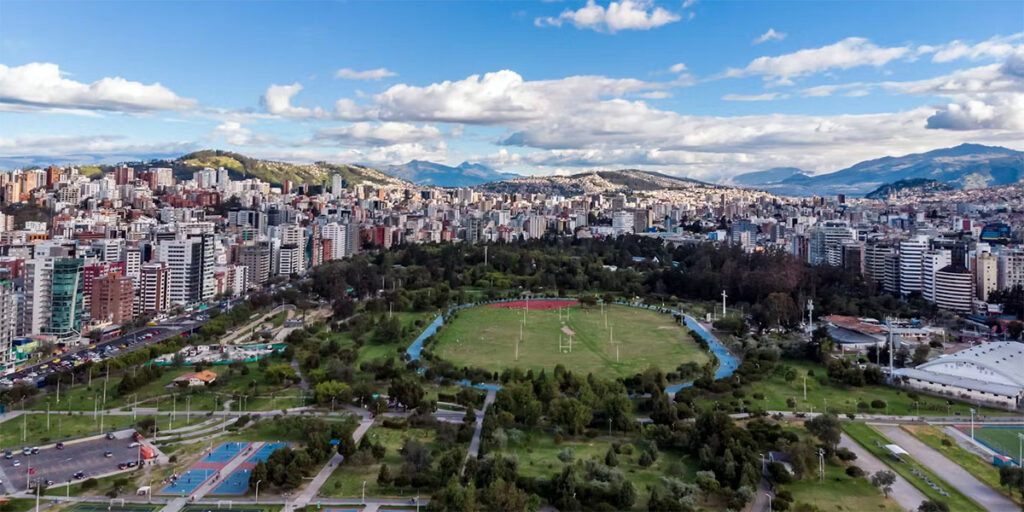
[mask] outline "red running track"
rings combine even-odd
[[[580,305],[579,301],[574,299],[568,300],[536,300],[526,301],[526,300],[497,303],[490,304],[489,307],[501,308],[526,309],[528,304],[529,310],[547,310]]]

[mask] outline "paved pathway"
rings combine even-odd
[[[977,479],[957,464],[951,461],[939,452],[926,445],[898,426],[884,425],[873,425],[886,437],[906,450],[916,460],[928,468],[947,483],[974,500],[985,509],[991,512],[1014,512],[1019,509],[1009,499]]]
[[[337,466],[343,462],[344,457],[336,452],[328,462],[313,479],[299,494],[293,502],[291,509],[307,506],[317,496],[320,489]],[[353,433],[353,439],[358,444],[361,439],[373,424],[373,419],[367,414]]]
[[[470,457],[477,457],[479,452],[481,434],[484,417],[487,409],[495,400],[497,390],[491,389],[487,393],[482,410],[477,414],[474,435],[459,475],[465,470],[465,466]]]
[[[918,507],[926,498],[922,492],[897,473],[896,478],[889,497],[893,499],[904,509],[910,511],[916,511]],[[861,446],[846,434],[843,432],[839,446],[847,448],[857,455],[855,463],[869,475],[882,470],[891,470],[886,464]]]

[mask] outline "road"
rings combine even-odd
[[[990,512],[1014,512],[1019,509],[1009,499],[977,479],[964,469],[898,426],[886,425],[874,425],[883,435],[906,450],[912,457],[962,493],[975,501]]]
[[[898,474],[896,474],[896,479],[892,487],[891,497],[904,509],[908,511],[916,511],[918,507],[926,498],[923,493]],[[847,448],[857,455],[856,464],[869,475],[884,470],[891,470],[887,465],[861,446],[846,434],[843,432],[839,446]]]

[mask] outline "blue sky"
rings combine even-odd
[[[28,163],[113,161],[216,147],[260,157],[299,162],[319,160],[384,165],[422,158],[456,165],[465,159],[524,174],[568,173],[597,168],[636,167],[713,180],[774,166],[793,165],[819,172],[836,170],[860,160],[976,141],[1024,149],[1024,2],[719,2],[715,1],[465,2],[35,2],[2,0],[0,6],[0,160],[7,168]]]

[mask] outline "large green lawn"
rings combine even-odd
[[[893,499],[886,499],[882,493],[868,481],[866,477],[854,478],[845,474],[846,465],[829,463],[826,467],[826,477],[824,482],[820,482],[817,476],[796,480],[781,487],[793,494],[794,504],[804,503],[816,506],[823,512],[848,512],[863,511],[898,512],[902,510]]]
[[[102,434],[107,431],[119,430],[132,427],[139,421],[152,416],[138,415],[135,421],[131,415],[112,415],[94,416],[90,413],[74,413],[73,415],[52,413],[47,423],[47,414],[26,414],[0,423],[0,447],[16,447],[49,443],[63,440]],[[193,414],[191,420],[187,422],[184,414],[175,420],[173,427],[183,427],[206,419],[199,414]],[[156,416],[159,428],[168,428],[169,415]]]
[[[929,425],[901,425],[902,428],[933,449],[941,453],[951,461],[959,465],[978,479],[1016,502],[1021,502],[1019,493],[1009,492],[1007,488],[1000,485],[998,468],[992,465],[990,460],[986,460],[974,454],[959,446],[954,439],[942,432],[937,426]],[[981,429],[976,432],[980,433]]]
[[[435,354],[457,365],[498,370],[509,367],[550,371],[558,364],[581,374],[592,373],[608,377],[628,377],[654,366],[670,372],[683,362],[705,363],[711,357],[691,339],[685,328],[676,324],[672,316],[651,311],[623,306],[605,306],[603,316],[600,308],[569,307],[560,315],[559,310],[529,310],[524,317],[524,310],[485,306],[479,306],[458,312],[456,318],[440,330],[437,343],[432,349]],[[574,332],[572,350],[568,351],[568,336],[560,333],[564,322]],[[519,346],[519,360],[514,360],[521,327],[523,338]],[[559,335],[564,350],[559,350]]]
[[[868,385],[860,387],[849,386],[829,380],[824,366],[805,361],[783,360],[776,371],[745,387],[748,405],[775,411],[821,412],[826,410],[838,414],[874,414],[936,416],[954,415],[958,413],[967,417],[972,407],[987,415],[1005,415],[1009,412],[955,401],[949,406],[946,399],[920,394],[916,400],[911,398],[906,391],[881,385]],[[702,400],[706,405],[718,401],[722,406],[739,405],[741,400],[730,396]],[[888,407],[861,409],[857,407],[859,403],[871,404],[875,400],[882,400]],[[790,381],[786,380],[787,368],[796,376]],[[787,403],[788,398],[796,401],[796,407],[790,407]],[[763,399],[752,398],[755,393],[763,394]],[[806,400],[804,396],[804,385],[806,381]]]
[[[910,483],[919,489],[926,497],[936,500],[945,502],[953,510],[959,512],[984,511],[982,507],[935,474],[930,470],[907,455],[901,457],[902,462],[898,462],[883,448],[878,446],[877,442],[884,446],[892,442],[871,426],[863,423],[843,422],[843,430],[852,438],[865,449],[873,454]],[[926,484],[924,480],[911,472],[911,467],[930,478],[929,479],[945,490],[949,495],[945,498]]]

